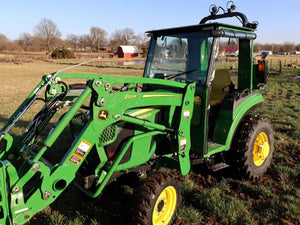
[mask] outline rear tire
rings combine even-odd
[[[180,201],[180,194],[178,184],[175,180],[168,175],[163,173],[156,173],[145,179],[141,186],[137,188],[135,193],[136,199],[136,204],[134,208],[133,217],[133,224],[144,225],[167,225],[171,224],[175,213],[179,205]]]
[[[251,179],[258,179],[263,176],[267,169],[270,165],[273,155],[274,149],[274,134],[272,126],[270,122],[266,118],[260,117],[256,115],[247,115],[242,121],[237,130],[234,138],[232,144],[231,150],[227,152],[225,156],[230,165],[236,170],[239,171],[242,176]]]

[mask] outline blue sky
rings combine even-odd
[[[149,30],[188,25],[200,23],[201,18],[209,14],[208,8],[211,4],[226,7],[227,1],[221,0],[112,0],[86,0],[82,1],[76,0],[53,0],[49,1],[31,0],[0,0],[1,4],[0,23],[0,33],[4,34],[11,40],[17,39],[21,33],[28,33],[33,34],[34,27],[45,17],[55,22],[62,34],[63,39],[68,34],[88,34],[91,26],[96,26],[106,30],[109,34],[113,33],[116,29],[131,28],[138,34]],[[257,31],[258,37],[256,42],[265,43],[282,43],[286,41],[300,44],[300,0],[236,0],[234,2],[237,7],[236,11],[242,12],[246,14],[249,21],[258,21],[259,25]]]

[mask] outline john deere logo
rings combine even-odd
[[[100,110],[98,116],[99,119],[102,120],[107,120],[109,115],[109,112],[106,110]]]

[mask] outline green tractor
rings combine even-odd
[[[124,174],[132,173],[145,177],[135,191],[137,206],[133,220],[135,224],[152,225],[170,224],[180,201],[178,183],[167,173],[152,173],[153,169],[164,167],[177,168],[183,176],[189,173],[193,165],[206,163],[209,169],[216,171],[229,166],[235,168],[235,172],[251,179],[258,179],[265,173],[270,163],[274,149],[274,140],[272,127],[268,120],[257,115],[250,115],[251,110],[263,104],[263,96],[254,89],[263,88],[266,82],[268,62],[260,59],[257,64],[253,64],[253,41],[256,37],[255,31],[257,24],[248,22],[247,18],[243,13],[234,12],[235,6],[231,5],[226,12],[222,7],[211,6],[211,14],[196,25],[168,29],[148,31],[151,40],[143,77],[118,77],[103,75],[62,73],[64,70],[44,75],[39,83],[9,119],[0,132],[0,224],[24,224],[37,213],[56,200],[71,182],[89,197],[97,198],[108,184]],[[210,21],[229,17],[238,17],[242,26],[234,26]],[[27,123],[28,119],[21,120],[28,111],[35,112],[33,118]],[[15,126],[25,128],[17,135],[9,133]],[[220,9],[225,13],[218,13]]]

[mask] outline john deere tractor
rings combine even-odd
[[[253,57],[253,42],[256,37],[255,30],[258,23],[249,23],[244,13],[234,12],[235,6],[230,4],[225,11],[222,7],[211,6],[210,15],[202,19],[199,24],[189,26],[149,31],[151,39],[143,77],[117,77],[105,75],[62,73],[66,70],[44,75],[39,83],[9,119],[0,132],[0,224],[24,224],[37,213],[56,200],[71,182],[89,197],[97,198],[108,184],[124,174],[134,173],[145,178],[135,192],[137,206],[132,219],[135,224],[152,225],[170,224],[180,201],[178,183],[167,173],[152,173],[153,169],[164,167],[176,168],[184,175],[189,173],[193,165],[204,163],[213,171],[233,166],[235,172],[251,179],[258,179],[265,173],[270,163],[274,149],[274,140],[272,127],[268,120],[250,112],[263,103],[263,96],[254,90],[263,88],[266,82],[268,62],[260,59],[255,65]],[[242,25],[238,26],[214,22],[214,19],[239,18]],[[20,132],[11,132],[15,126],[25,128]],[[34,115],[31,120],[24,119],[29,111],[29,115]]]

